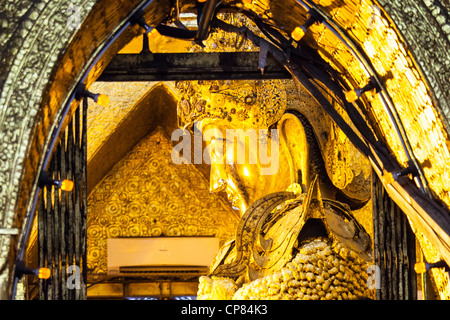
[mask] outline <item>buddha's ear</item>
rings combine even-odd
[[[300,164],[303,166],[296,165],[297,170],[302,170],[302,175],[306,175],[308,182],[317,174],[324,180],[329,180],[329,183],[322,183],[321,190],[325,198],[334,199],[349,204],[352,210],[360,208],[365,205],[370,198],[370,176],[366,177],[363,170],[364,164],[360,158],[351,159],[351,165],[360,168],[358,176],[351,175],[351,180],[342,187],[339,184],[343,182],[338,179],[347,179],[352,172],[348,175],[345,173],[352,169],[344,160],[339,159],[339,153],[333,148],[344,148],[343,143],[338,144],[332,140],[339,138],[339,134],[334,133],[332,134],[338,136],[334,138],[330,137],[328,143],[320,144],[315,134],[314,129],[308,120],[303,114],[296,110],[290,110],[286,112],[278,123],[278,127],[280,139],[280,151],[284,143],[286,143],[286,150],[289,150],[293,164]],[[332,165],[339,170],[340,171],[333,171]],[[306,152],[306,157],[301,153]],[[305,185],[309,187],[309,182]],[[299,147],[300,143],[303,147]],[[326,149],[319,149],[322,147]]]
[[[309,148],[305,129],[299,119],[294,115],[290,113],[285,113],[279,121],[278,120],[277,126],[280,142],[280,152],[285,152],[289,163],[290,169],[291,181],[308,186],[310,182],[309,161]]]

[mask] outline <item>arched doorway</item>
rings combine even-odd
[[[56,141],[57,128],[64,128],[65,111],[70,114],[76,102],[69,106],[77,84],[81,79],[89,87],[114,55],[132,36],[142,32],[140,26],[130,24],[130,19],[137,10],[139,3],[114,4],[90,3],[79,3],[81,30],[58,33],[69,19],[75,17],[65,4],[38,4],[18,10],[6,7],[4,15],[11,14],[8,35],[2,45],[9,45],[3,56],[6,63],[2,94],[6,107],[4,115],[5,150],[11,150],[4,157],[5,169],[3,175],[5,183],[3,201],[5,228],[17,227],[21,232],[16,239],[6,236],[2,247],[5,257],[14,252],[26,238],[26,223],[32,209],[38,174],[45,164],[45,155],[52,152],[52,141]],[[399,164],[398,169],[406,167],[410,159],[419,171],[419,177],[433,200],[441,202],[445,209],[448,205],[445,180],[436,177],[446,175],[442,168],[446,168],[447,132],[445,89],[443,78],[445,67],[442,56],[449,41],[439,42],[410,27],[418,17],[426,16],[431,18],[428,26],[438,34],[445,36],[445,6],[433,4],[431,8],[424,3],[403,5],[387,4],[356,4],[349,3],[329,4],[321,3],[317,8],[331,17],[321,24],[313,25],[305,40],[343,74],[348,88],[363,86],[368,77],[363,71],[375,71],[376,75],[384,77],[384,96],[366,96],[367,102],[374,110],[370,124],[378,128],[373,130],[385,141]],[[307,8],[312,8],[312,2],[294,2],[281,4],[273,3],[262,5],[258,3],[229,4],[262,15],[266,14],[285,35],[306,21]],[[157,26],[171,13],[170,4],[160,1],[149,3],[144,16],[147,24]],[[427,221],[428,226],[437,220],[443,228],[422,230],[431,238],[437,231],[441,237],[446,235],[448,217],[440,205],[436,209],[444,214]],[[342,40],[349,36],[362,60],[358,61],[349,51],[337,48],[327,39]],[[399,127],[399,136],[394,135],[395,127],[386,128],[391,120],[396,118],[395,111],[401,115],[405,132]],[[7,283],[11,283],[13,266],[11,261],[5,264],[3,277]],[[379,47],[397,50],[378,52],[370,38],[387,41]],[[179,6],[180,13],[195,8],[195,3],[186,2]],[[41,40],[36,30],[48,21],[55,24],[46,26]],[[402,113],[402,108],[411,112],[415,105],[417,115],[409,118]],[[428,196],[419,200],[419,207],[430,205]],[[382,35],[376,35],[378,23],[385,27]],[[409,206],[395,187],[399,196],[397,203]],[[422,49],[412,48],[414,41],[425,44]],[[38,64],[40,57],[37,52],[44,56],[45,65]],[[289,8],[294,10],[284,18],[279,18]],[[349,19],[349,12],[358,12],[357,18]],[[27,30],[34,31],[34,37],[27,37]],[[334,38],[326,32],[341,32]],[[39,17],[54,16],[53,20],[39,19]],[[397,136],[409,138],[402,142]],[[120,28],[125,26],[124,31],[119,36]],[[109,41],[112,46],[104,48]],[[19,51],[22,40],[25,44]],[[413,186],[410,192],[418,191]],[[441,247],[441,254],[447,250]],[[41,49],[35,51],[33,45]],[[389,115],[389,107],[394,107]],[[390,61],[384,66],[383,61]]]

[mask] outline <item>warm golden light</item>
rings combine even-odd
[[[39,268],[38,277],[40,279],[49,279],[51,274],[51,272],[49,268],[47,268],[41,267],[43,268]]]
[[[148,38],[151,40],[153,40],[157,39],[160,35],[160,34],[156,28],[153,28],[151,32],[148,34]]]
[[[345,96],[346,100],[351,103],[357,101],[359,97],[356,91],[357,90],[352,90],[347,92],[346,91]]]
[[[223,178],[219,178],[219,179],[213,182],[211,180],[210,191],[211,192],[220,192],[225,190],[227,186],[227,181],[224,179]]]
[[[108,106],[108,105],[110,101],[109,102],[109,97],[107,96],[108,95],[100,94],[97,99],[96,103],[103,106]]]
[[[225,182],[233,189],[231,190],[238,190],[238,189],[231,178],[228,178],[229,179]]]
[[[303,191],[301,185],[297,183],[294,183],[290,185],[286,190],[288,192],[293,192],[295,194],[301,194]]]
[[[228,163],[233,163],[237,162],[235,160],[235,154],[234,149],[230,147],[231,148],[226,148],[226,158]]]
[[[61,183],[61,185],[60,189],[64,191],[72,191],[73,189],[74,184],[73,181],[68,180],[64,180]]]
[[[426,268],[426,264],[423,262],[419,262],[415,264],[414,267],[415,272],[419,274],[425,273],[427,271]]]
[[[382,179],[385,185],[386,184],[390,184],[394,182],[395,180],[395,179],[392,173],[390,172],[385,172],[382,177]]]
[[[300,27],[297,27],[292,31],[291,36],[295,41],[299,41],[303,38],[306,33],[303,26],[298,26]]]
[[[134,38],[119,51],[118,54],[136,54],[140,53],[143,49],[143,44],[142,35],[139,36]]]
[[[333,5],[334,0],[319,0],[319,4],[324,7],[327,7],[331,5],[332,3]]]
[[[246,177],[250,177],[250,173],[247,167],[244,167],[243,170],[243,172]]]

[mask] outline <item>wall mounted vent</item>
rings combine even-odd
[[[113,275],[132,276],[136,275],[185,277],[186,276],[197,276],[208,273],[210,264],[217,253],[219,249],[219,239],[212,237],[156,237],[154,238],[118,238],[108,239],[107,246],[108,275]]]

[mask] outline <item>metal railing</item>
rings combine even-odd
[[[81,300],[86,299],[86,284],[87,268],[86,264],[87,198],[86,170],[87,166],[87,98],[83,98],[82,106],[78,107],[67,128],[62,134],[49,163],[48,171],[52,179],[57,180],[67,179],[73,181],[75,187],[70,191],[63,191],[53,185],[48,185],[43,188],[38,213],[38,253],[39,267],[45,267],[51,269],[51,275],[49,279],[39,279],[39,300]],[[71,271],[80,270],[81,274],[75,274],[80,285],[73,286],[74,274],[68,271],[69,266]]]

